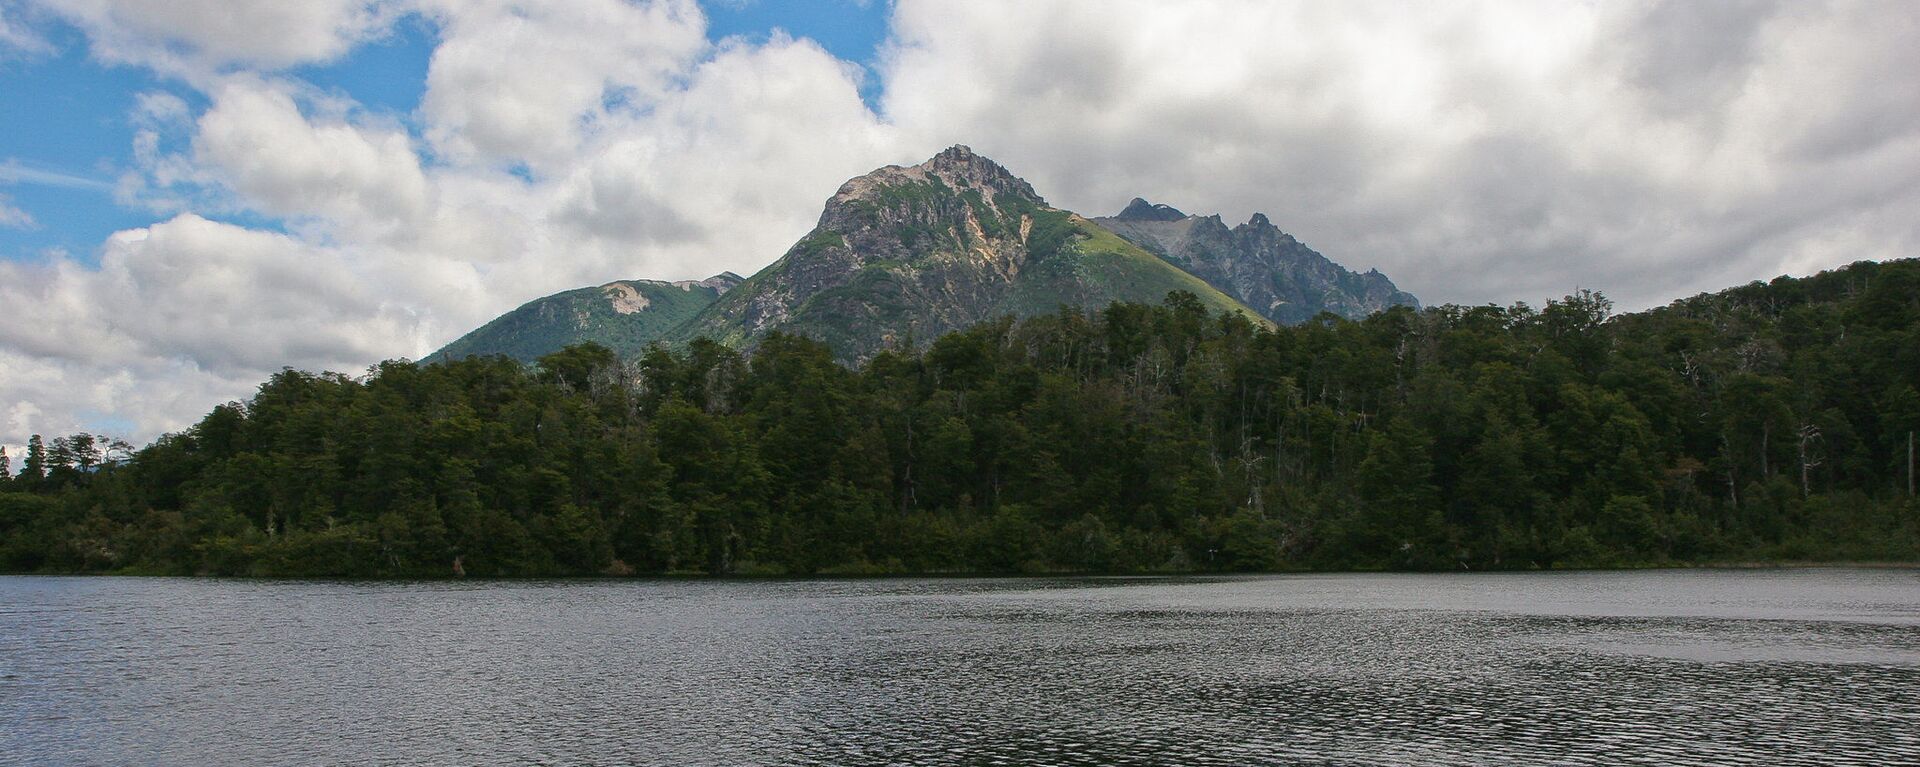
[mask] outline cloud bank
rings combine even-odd
[[[1910,254],[1920,237],[1920,77],[1920,17],[1907,2],[1538,4],[1534,3],[895,3],[889,37],[870,72],[798,37],[711,40],[700,7],[684,0],[192,2],[45,0],[25,14],[0,14],[0,47],[45,46],[26,19],[56,18],[85,32],[91,57],[107,64],[150,68],[198,93],[195,104],[159,91],[134,100],[134,158],[115,189],[121,203],[155,212],[153,225],[113,235],[94,259],[0,263],[0,443],[100,426],[140,440],[186,426],[215,403],[243,396],[280,366],[356,371],[387,357],[419,356],[514,305],[554,291],[627,277],[684,278],[758,270],[804,233],[839,182],[882,164],[916,162],[950,143],[967,143],[1026,177],[1055,204],[1104,215],[1135,195],[1241,220],[1256,210],[1350,268],[1378,267],[1430,303],[1537,301],[1587,286],[1633,309],[1756,278]],[[341,61],[407,17],[428,23],[437,34],[421,100],[408,116],[384,114],[299,80],[292,68]],[[0,225],[31,225],[31,215],[0,200]],[[875,109],[860,99],[867,78],[878,78]]]

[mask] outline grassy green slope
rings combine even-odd
[[[1197,277],[1182,270],[1083,217],[1059,211],[1048,211],[1040,215],[1061,217],[1056,221],[1036,223],[1036,228],[1049,225],[1065,227],[1065,238],[1050,252],[1035,251],[1036,262],[1023,272],[1000,307],[1002,312],[1022,317],[1050,312],[1062,305],[1096,308],[1117,301],[1159,304],[1170,291],[1183,291],[1195,294],[1211,312],[1239,312],[1258,324],[1271,325],[1256,312]]]
[[[422,361],[431,362],[499,354],[527,362],[576,342],[593,341],[629,357],[688,320],[720,296],[714,288],[696,285],[686,288],[659,282],[633,281],[566,291],[531,301],[456,340]],[[618,310],[611,289],[615,285],[627,285],[647,301],[645,307],[628,313]]]
[[[746,329],[733,320],[734,312],[727,307],[710,306],[662,334],[662,340],[671,345],[681,345],[698,338],[706,338],[734,348],[741,348],[748,341]],[[740,286],[742,290],[759,287],[751,281]],[[737,299],[742,303],[753,294],[746,294]]]

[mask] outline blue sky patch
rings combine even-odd
[[[151,223],[154,217],[146,211],[126,210],[114,204],[111,184],[131,164],[133,128],[130,117],[138,93],[167,87],[141,68],[103,66],[89,58],[84,37],[72,27],[49,25],[40,31],[56,48],[53,53],[0,60],[0,195],[6,195],[9,205],[30,215],[36,224],[29,228],[0,227],[0,260],[37,260],[47,249],[62,249],[86,262],[110,232]]]
[[[153,224],[170,214],[117,204],[112,191],[115,180],[134,165],[135,108],[140,93],[164,90],[188,102],[196,115],[207,106],[205,97],[180,83],[160,78],[140,66],[106,66],[91,58],[85,36],[71,25],[49,20],[36,25],[35,32],[52,45],[53,52],[0,57],[0,198],[0,202],[31,217],[31,226],[0,226],[0,260],[35,261],[54,249],[84,263],[94,263],[100,245],[111,232]],[[778,30],[815,41],[837,57],[869,68],[860,93],[871,108],[876,103],[880,86],[872,68],[888,29],[889,3],[884,0],[723,0],[703,3],[710,39],[736,37],[762,44]],[[418,135],[417,109],[425,91],[427,71],[439,32],[431,21],[416,15],[401,19],[383,38],[364,43],[337,62],[292,68],[285,73],[323,91],[344,94],[372,113],[392,117]],[[223,218],[249,226],[281,230],[280,222],[251,213],[228,212]],[[165,151],[186,151],[183,137],[173,135],[162,145]]]
[[[774,29],[782,29],[795,38],[811,38],[835,57],[867,67],[868,75],[862,82],[861,97],[873,109],[877,101],[879,85],[873,69],[879,47],[887,35],[890,4],[884,0],[770,0],[727,2],[702,3],[709,19],[709,36],[716,40],[739,35],[754,43],[766,42]]]
[[[412,124],[408,119],[424,97],[429,63],[438,38],[434,25],[419,16],[408,16],[398,22],[385,38],[361,44],[342,60],[322,66],[308,66],[291,69],[289,74],[324,91],[338,91],[348,95],[369,111],[396,116]]]

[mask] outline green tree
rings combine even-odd
[[[1397,423],[1385,431],[1373,433],[1357,473],[1359,509],[1348,537],[1363,551],[1373,554],[1376,564],[1400,568],[1443,568],[1456,563],[1457,552],[1441,512],[1437,488],[1433,484],[1432,464],[1429,454],[1430,438],[1415,426]]]
[[[17,479],[18,483],[28,489],[34,489],[45,480],[47,471],[47,455],[41,436],[36,433],[29,438],[21,471]]]

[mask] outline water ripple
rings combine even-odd
[[[620,763],[675,765],[1567,765],[1664,764],[1871,765],[1920,762],[1920,578],[1910,571],[1823,571],[1236,578],[781,582],[341,583],[126,579],[0,578],[0,762],[31,764],[509,764]]]

